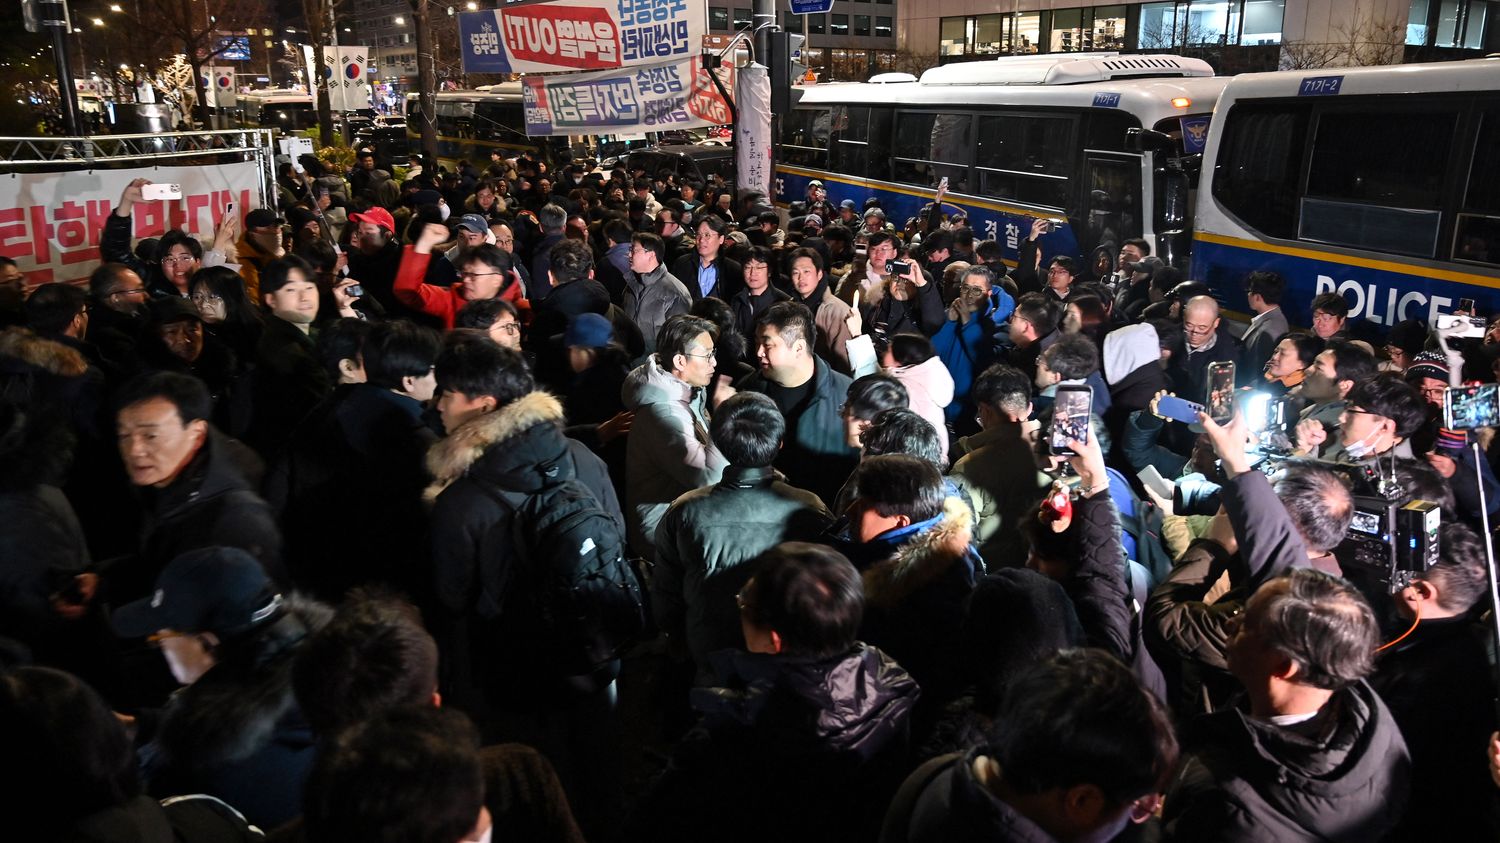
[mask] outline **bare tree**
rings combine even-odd
[[[206,91],[203,81],[203,68],[232,45],[226,41],[221,41],[223,33],[260,26],[267,18],[264,0],[142,0],[132,10],[123,12],[140,32],[158,32],[175,48],[180,49],[186,63],[191,67],[194,96],[200,119],[205,126],[209,125]]]
[[[1373,66],[1400,63],[1404,55],[1405,21],[1393,19],[1378,21],[1372,13],[1367,19],[1357,8],[1351,20],[1334,28],[1326,41],[1288,41],[1283,44],[1279,64],[1281,69],[1314,69],[1330,67]]]

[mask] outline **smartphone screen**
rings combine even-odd
[[[1470,430],[1478,428],[1500,426],[1500,385],[1494,384],[1447,388],[1444,398],[1444,426],[1453,430]]]
[[[1049,434],[1049,446],[1052,454],[1070,455],[1074,452],[1068,448],[1068,441],[1088,442],[1092,401],[1092,390],[1086,386],[1063,386],[1057,390]]]
[[[1234,417],[1234,361],[1210,363],[1207,374],[1207,413],[1218,425],[1227,423]]]
[[[1475,301],[1471,298],[1461,298],[1459,301],[1457,310],[1472,315],[1475,310]]]

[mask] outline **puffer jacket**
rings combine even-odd
[[[682,494],[718,481],[727,462],[712,444],[708,432],[708,418],[703,393],[662,369],[654,354],[629,375],[621,392],[625,408],[635,413],[627,443],[626,469],[628,537],[634,551],[654,561],[654,543],[658,524],[672,502]]]
[[[948,420],[955,423],[974,414],[974,406],[970,393],[974,380],[989,366],[1001,358],[995,342],[1005,331],[1004,321],[1009,318],[1015,307],[1014,299],[1002,289],[995,287],[981,311],[973,315],[965,322],[949,318],[932,337],[934,348],[953,378],[955,386],[954,399],[947,407],[946,414]]]
[[[864,544],[854,556],[876,561],[861,567],[867,602],[860,637],[891,654],[921,684],[928,703],[941,704],[963,685],[958,645],[967,600],[978,578],[984,574],[983,562],[972,544],[972,515],[966,503],[949,496],[940,516],[887,532]]]
[[[700,684],[710,681],[708,655],[715,650],[742,646],[743,638],[734,596],[753,573],[742,565],[782,541],[814,541],[834,519],[815,494],[787,485],[772,469],[728,466],[719,483],[687,492],[675,501],[660,522],[656,535],[656,562],[651,583],[652,607],[660,629],[685,641],[698,668]]]
[[[917,685],[901,666],[873,646],[857,643],[847,652],[822,660],[728,650],[714,654],[714,665],[724,686],[693,691],[693,705],[704,717],[678,748],[667,769],[640,803],[626,840],[700,841],[708,827],[720,841],[848,841],[872,839],[883,817],[883,806],[897,785],[903,769],[912,708],[920,694]]]
[[[314,758],[314,738],[297,705],[291,683],[292,663],[302,643],[333,616],[330,607],[293,595],[287,598],[283,616],[252,634],[249,641],[224,645],[239,651],[213,667],[196,682],[177,692],[163,709],[152,740],[140,750],[150,792],[159,798],[202,792],[224,800],[261,828],[275,828],[301,814],[301,790]]]
[[[645,349],[648,354],[655,351],[657,335],[664,324],[671,316],[687,313],[693,300],[687,288],[662,265],[647,274],[627,273],[623,309],[638,326],[645,341]]]
[[[937,432],[943,453],[947,454],[949,449],[946,410],[953,400],[955,389],[954,379],[941,358],[934,356],[919,364],[894,368],[884,372],[902,383],[909,396],[908,407],[932,424]]]
[[[1199,717],[1182,732],[1183,744],[1190,755],[1164,801],[1163,826],[1165,841],[1259,841],[1337,843],[1379,840],[1403,814],[1412,771],[1406,745],[1390,712],[1370,687],[1361,681],[1336,692],[1312,721],[1289,728],[1252,718],[1238,708]]]
[[[438,611],[432,613],[444,660],[442,685],[445,696],[454,691],[456,697],[485,688],[524,695],[532,691],[517,675],[553,677],[557,666],[538,663],[537,648],[529,646],[538,630],[506,628],[502,612],[515,579],[515,552],[508,541],[491,538],[511,536],[512,509],[495,497],[494,491],[533,494],[562,477],[574,477],[592,492],[602,508],[623,530],[624,522],[605,464],[584,445],[564,436],[562,405],[548,393],[537,391],[462,425],[431,448],[426,462],[433,481],[424,494],[432,504],[430,516],[433,584]]]

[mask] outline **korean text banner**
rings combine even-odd
[[[624,70],[598,73],[524,77],[523,84],[526,130],[529,136],[584,134],[623,134],[670,129],[715,126],[731,122],[730,110],[698,55],[682,61]],[[727,67],[719,71],[727,89],[734,84]]]
[[[255,162],[245,162],[202,167],[148,167],[136,169],[77,171],[54,173],[20,173],[0,179],[0,254],[16,260],[30,287],[54,281],[78,281],[87,278],[100,262],[100,233],[129,181],[143,176],[156,183],[176,183],[182,187],[182,199],[177,201],[147,201],[135,203],[132,215],[132,239],[158,237],[171,228],[180,228],[204,242],[211,242],[228,202],[233,201],[240,216],[260,205],[260,174]]]
[[[597,70],[658,63],[683,58],[701,52],[705,25],[704,4],[687,0],[545,0],[459,15],[463,70],[470,73],[537,73]]]

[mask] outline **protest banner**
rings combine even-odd
[[[541,73],[598,70],[659,63],[700,53],[706,28],[704,5],[684,0],[547,0],[543,2],[510,4],[497,9],[466,13],[459,15],[463,70],[468,73]]]
[[[615,134],[715,126],[731,122],[730,108],[702,63],[701,55],[680,61],[638,68],[595,73],[524,77],[522,88],[527,134],[531,136],[583,134]],[[727,89],[733,89],[733,70],[726,67],[716,70]]]

